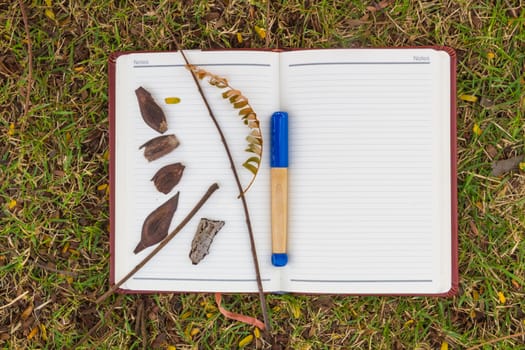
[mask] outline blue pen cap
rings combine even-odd
[[[280,111],[273,113],[271,120],[271,163],[271,167],[288,167],[288,113]]]

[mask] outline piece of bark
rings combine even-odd
[[[191,245],[191,250],[189,256],[191,260],[194,265],[198,264],[209,252],[209,248],[215,236],[222,227],[224,226],[225,222],[217,220],[212,220],[205,218],[201,218],[196,232]]]
[[[133,252],[136,254],[148,247],[149,247],[162,241],[168,234],[169,227],[178,205],[179,193],[179,192],[167,201],[148,215],[143,224],[141,235],[141,239]]]
[[[173,133],[169,135],[165,135],[154,138],[139,147],[139,149],[145,148],[144,153],[145,158],[150,162],[159,158],[169,153],[178,147],[179,141]]]
[[[179,162],[179,163],[172,164],[165,166],[158,170],[151,180],[154,184],[157,190],[165,194],[169,193],[179,182],[183,174],[184,168],[186,167]]]
[[[519,155],[507,159],[499,160],[493,163],[492,168],[492,175],[495,176],[500,176],[508,172],[513,170],[517,170],[520,163],[524,160],[525,156],[523,155]]]
[[[142,117],[146,124],[155,130],[160,133],[164,133],[167,129],[167,121],[164,112],[156,102],[148,91],[142,87],[138,87],[135,91],[139,106]]]

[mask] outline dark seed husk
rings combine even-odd
[[[155,130],[160,133],[164,133],[167,129],[167,123],[166,118],[164,113],[160,107],[155,101],[151,95],[147,90],[142,87],[135,90],[141,114],[143,119],[146,123],[148,125]]]
[[[151,180],[153,181],[157,190],[165,194],[169,193],[180,181],[184,171],[185,166],[180,163],[176,163],[165,166],[158,170]]]
[[[178,205],[179,193],[178,191],[174,196],[167,201],[148,215],[143,224],[141,235],[141,239],[134,251],[135,255],[144,249],[160,242],[167,236],[170,224]]]
[[[140,149],[145,148],[144,155],[146,159],[150,162],[159,158],[169,153],[179,146],[179,142],[174,134],[170,134],[157,137],[150,140],[138,148]]]
[[[201,218],[195,235],[191,245],[191,250],[189,256],[191,260],[194,265],[198,264],[209,252],[209,248],[215,236],[222,227],[224,226],[225,222],[217,220],[212,220],[205,218]]]

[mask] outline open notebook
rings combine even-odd
[[[228,79],[231,85],[248,97],[262,124],[265,148],[259,174],[247,195],[265,292],[446,295],[455,292],[457,285],[455,151],[455,55],[447,48],[402,49],[361,49],[301,50],[285,52],[231,50],[186,52],[191,63]],[[132,269],[153,247],[134,255],[145,217],[175,193],[180,192],[179,204],[170,228],[176,227],[214,181],[220,186],[192,221],[150,262],[121,287],[126,291],[253,292],[257,290],[243,210],[224,149],[179,52],[116,53],[110,60],[111,177],[111,283],[116,282]],[[288,266],[279,268],[271,265],[269,155],[269,122],[271,114],[279,110],[287,111],[290,119]],[[134,90],[141,86],[148,90],[167,115],[168,134],[175,133],[181,145],[168,155],[152,162],[146,160],[138,146],[159,135],[142,121]],[[244,184],[248,184],[252,174],[240,166],[250,155],[244,152],[248,130],[217,88],[200,81],[227,138]],[[214,240],[210,252],[199,264],[193,265],[187,255],[200,217],[226,221]],[[158,193],[150,179],[161,166],[182,162],[186,167],[180,182],[169,195]],[[181,103],[168,105],[164,103],[164,97],[179,97]]]

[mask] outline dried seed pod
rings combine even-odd
[[[209,248],[215,236],[225,223],[224,221],[212,220],[205,218],[201,218],[195,235],[191,245],[191,250],[189,256],[191,260],[194,265],[198,264],[209,252]]]
[[[146,159],[150,162],[159,158],[169,153],[179,146],[179,142],[174,134],[169,134],[171,135],[166,135],[157,137],[150,140],[144,144],[139,147],[139,149],[145,148],[144,155]]]
[[[151,213],[146,218],[142,227],[141,239],[134,251],[135,255],[144,249],[160,242],[168,235],[168,230],[174,214],[178,206],[179,192],[175,195]]]
[[[142,87],[138,87],[135,91],[137,97],[140,110],[143,120],[152,128],[160,133],[164,133],[167,129],[167,123],[166,118],[164,113],[160,107],[155,101],[151,95],[147,90]]]
[[[153,181],[157,190],[165,194],[169,193],[179,182],[182,176],[185,166],[180,163],[172,164],[165,166],[158,170],[151,180]]]

